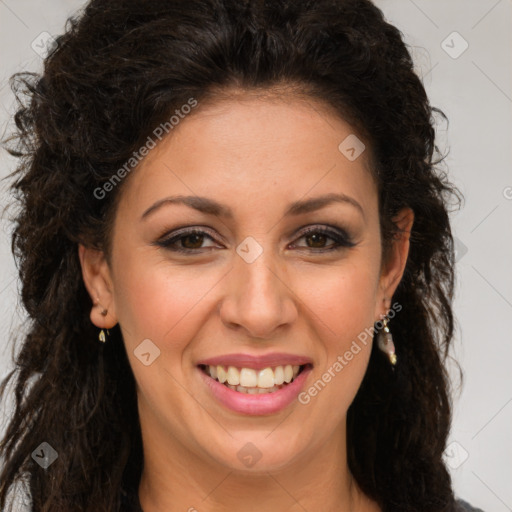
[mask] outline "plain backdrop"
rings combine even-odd
[[[510,323],[512,311],[512,0],[379,0],[375,3],[382,9],[387,19],[401,30],[410,49],[432,104],[442,109],[449,119],[449,125],[438,124],[439,147],[450,152],[445,161],[453,181],[466,197],[463,208],[451,216],[457,241],[457,297],[454,305],[458,326],[451,355],[462,364],[465,378],[463,389],[458,388],[457,372],[450,370],[455,378],[454,417],[450,440],[445,454],[453,479],[456,494],[487,512],[512,512],[512,379],[511,375],[512,347]],[[0,135],[14,110],[14,101],[7,80],[14,72],[23,70],[40,71],[42,62],[39,49],[48,37],[62,32],[66,18],[85,3],[77,0],[0,0]],[[18,299],[19,286],[10,249],[10,223],[2,216],[0,236],[0,375],[4,376],[11,367],[12,337],[23,325],[24,315]],[[14,169],[14,160],[3,151],[0,155],[0,178],[5,176]],[[5,180],[0,183],[2,206],[10,201]]]

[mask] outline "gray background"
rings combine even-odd
[[[512,349],[509,321],[512,317],[512,165],[512,0],[377,0],[377,4],[389,20],[403,32],[433,105],[442,109],[449,118],[449,127],[441,123],[438,128],[439,146],[450,151],[446,161],[452,179],[466,197],[462,210],[452,215],[453,228],[458,241],[456,316],[458,325],[452,355],[461,363],[465,377],[463,389],[459,387],[453,364],[451,369],[455,382],[453,427],[445,456],[452,474],[456,494],[487,512],[512,512],[512,443],[510,435],[512,423],[512,379],[510,373]],[[47,36],[61,34],[67,17],[84,4],[80,0],[54,0],[43,2],[24,0],[0,0],[0,116],[1,134],[15,107],[6,78],[18,70],[41,70],[41,58],[37,52]],[[5,375],[11,366],[12,337],[21,332],[24,316],[17,297],[18,289],[15,268],[10,251],[10,224],[2,216],[0,236],[0,375]],[[13,159],[0,152],[0,176],[5,177],[13,168]],[[10,201],[5,182],[1,181],[0,188],[2,206]]]

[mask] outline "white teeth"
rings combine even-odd
[[[274,371],[274,381],[275,385],[282,385],[284,382],[284,370],[282,366],[278,366]]]
[[[228,384],[235,386],[240,384],[240,376],[239,372],[237,368],[232,366],[228,366],[227,376],[227,380]]]
[[[300,365],[283,365],[272,368],[268,367],[258,371],[251,368],[239,368],[232,366],[225,367],[221,365],[213,366],[207,366],[206,371],[211,377],[226,385],[231,389],[236,390],[242,393],[255,394],[274,392],[278,390],[285,384],[288,384],[299,375]]]
[[[256,371],[253,369],[246,368],[242,368],[240,372],[240,384],[245,387],[254,387],[258,386],[258,377]]]
[[[274,373],[272,369],[270,368],[266,368],[264,369],[259,371],[258,376],[258,387],[261,388],[272,388],[274,385]]]
[[[217,374],[217,378],[220,383],[225,383],[227,379],[227,373],[223,367],[221,366],[217,366],[216,368]],[[210,373],[211,375],[211,371],[210,369]]]

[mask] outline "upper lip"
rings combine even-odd
[[[240,368],[250,368],[258,370],[269,367],[274,367],[288,365],[300,365],[312,364],[312,360],[307,357],[293,354],[279,353],[271,353],[263,355],[254,355],[239,353],[220,355],[199,361],[197,365],[224,366],[232,366]]]

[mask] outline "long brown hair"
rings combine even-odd
[[[143,463],[135,384],[118,326],[111,331],[108,345],[97,343],[98,330],[88,321],[91,301],[83,284],[77,250],[79,242],[108,252],[113,218],[122,182],[103,198],[94,193],[105,184],[161,122],[191,97],[199,100],[232,85],[248,89],[286,85],[322,101],[355,127],[371,149],[385,250],[395,231],[391,218],[405,205],[415,213],[409,257],[402,281],[392,299],[403,306],[391,325],[400,362],[394,373],[374,345],[366,375],[348,414],[349,467],[362,490],[378,502],[384,512],[449,512],[455,510],[451,480],[442,458],[451,422],[450,386],[444,365],[455,326],[451,306],[454,283],[454,251],[449,219],[449,203],[459,195],[439,166],[442,160],[435,144],[435,116],[443,113],[431,106],[399,30],[385,21],[382,12],[368,0],[160,0],[92,0],[78,17],[69,19],[66,30],[46,60],[43,74],[18,74],[11,80],[20,105],[15,117],[17,131],[6,144],[19,159],[12,187],[17,209],[12,244],[22,285],[21,296],[30,320],[12,371],[2,384],[1,395],[5,395],[8,382],[14,382],[15,409],[0,444],[4,464],[0,477],[0,508],[4,510],[14,484],[25,483],[36,512],[110,512],[119,510],[121,489],[137,489]],[[44,471],[30,455],[45,441],[59,454],[57,460]]]

